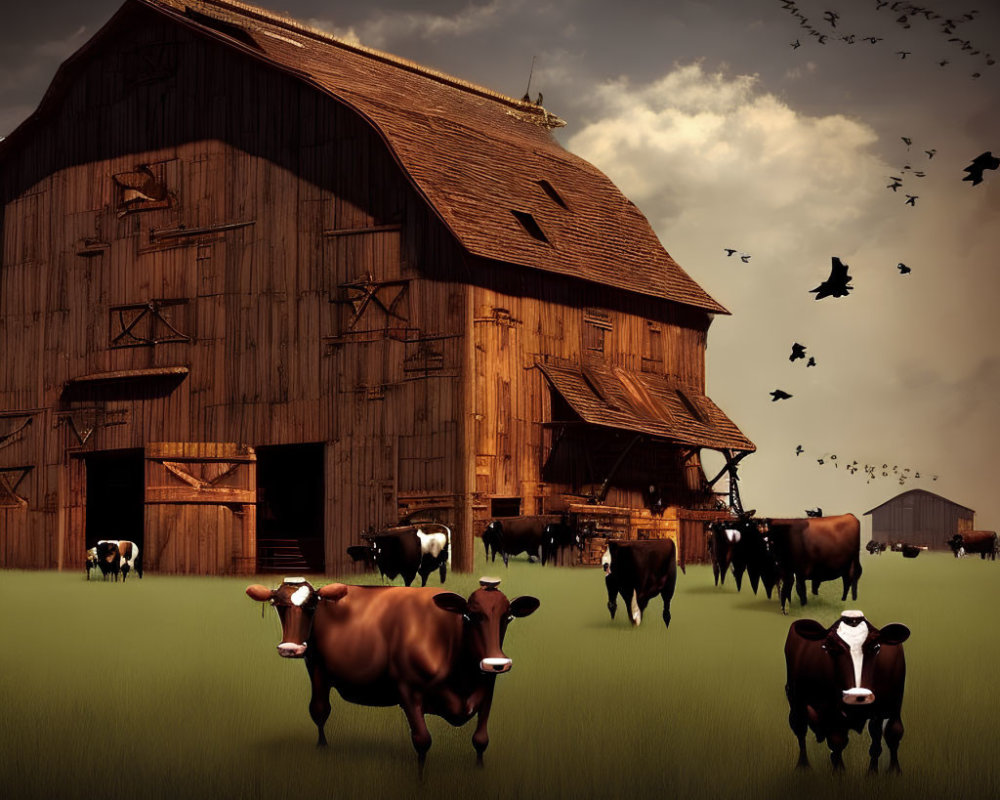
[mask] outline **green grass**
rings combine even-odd
[[[609,620],[601,570],[544,568],[524,561],[484,566],[480,550],[476,574],[450,576],[446,587],[467,595],[481,573],[500,574],[506,595],[535,594],[543,602],[538,612],[512,624],[504,647],[515,668],[498,679],[485,768],[477,770],[471,740],[474,722],[457,729],[428,716],[433,740],[422,785],[402,711],[349,705],[333,693],[327,748],[318,750],[308,710],[309,686],[303,664],[277,657],[278,618],[243,595],[249,580],[152,576],[122,584],[85,581],[80,573],[0,571],[0,784],[9,798],[238,798],[396,797],[403,792],[438,798],[735,797],[985,798],[1000,795],[1000,763],[995,754],[1000,648],[995,615],[1000,602],[1000,564],[929,553],[905,562],[897,553],[865,558],[858,606],[876,626],[899,620],[911,628],[900,775],[866,776],[868,737],[851,734],[845,776],[831,775],[826,746],[810,741],[811,772],[795,772],[796,744],[787,724],[782,647],[790,620],[803,616],[830,623],[841,610],[839,582],[826,584],[804,610],[794,598],[790,616],[782,617],[775,601],[713,584],[710,567],[692,566],[678,580],[671,629],[664,630],[655,598],[640,629],[629,627],[621,603],[616,621]]]

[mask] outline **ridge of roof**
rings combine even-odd
[[[563,127],[566,122],[537,104],[522,99],[518,99],[475,83],[451,75],[419,63],[360,43],[350,42],[314,26],[307,25],[291,17],[237,0],[135,0],[140,3],[152,7],[167,7],[183,12],[189,8],[199,12],[201,6],[235,14],[244,20],[248,18],[286,29],[335,46],[352,51],[430,78],[442,83],[512,107],[518,112],[539,117],[539,120],[529,120],[548,128]]]
[[[974,514],[975,510],[947,498],[939,494],[925,489],[918,488],[914,488],[909,490],[902,492],[882,502],[868,511],[864,512],[864,515],[869,515],[896,500],[910,494],[919,493],[926,494],[944,501],[952,505]]]

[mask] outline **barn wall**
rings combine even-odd
[[[328,98],[235,52],[150,16],[78,67],[52,117],[4,164],[0,187],[4,210],[0,316],[5,358],[0,359],[0,409],[15,413],[0,420],[0,437],[28,412],[38,416],[16,442],[0,439],[0,469],[32,468],[17,490],[28,502],[0,509],[2,566],[42,567],[78,561],[85,504],[69,472],[80,467],[80,453],[144,448],[151,442],[243,443],[247,446],[326,442],[326,565],[331,574],[346,568],[345,548],[364,527],[394,522],[400,507],[459,504],[463,496],[460,424],[465,288],[444,277],[459,272],[457,247],[406,182],[382,141],[356,114]],[[161,564],[166,571],[226,571],[220,554],[209,567],[178,557]],[[204,536],[191,514],[174,508],[179,537]],[[114,371],[119,380],[78,380]],[[462,563],[461,531],[456,531],[456,561]],[[186,367],[183,375],[150,371]]]

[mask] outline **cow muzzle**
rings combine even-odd
[[[493,674],[505,673],[511,670],[512,664],[512,659],[504,657],[500,658],[496,657],[485,658],[480,661],[480,668],[482,672]]]
[[[842,691],[842,700],[845,705],[857,706],[858,705],[868,705],[874,702],[875,698],[874,693],[870,690],[862,688],[853,688]]]
[[[285,658],[300,658],[304,657],[307,647],[306,643],[299,644],[283,642],[277,646],[279,655]]]

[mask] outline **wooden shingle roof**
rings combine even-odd
[[[541,363],[537,364],[552,386],[567,402],[584,423],[647,434],[679,444],[720,450],[755,451],[755,446],[709,397],[691,388],[672,381],[660,374],[638,373],[595,360],[578,367]]]
[[[864,513],[865,515],[869,515],[892,504],[898,503],[908,496],[917,496],[922,495],[931,497],[953,506],[958,509],[974,514],[974,510],[928,490],[920,489],[912,489],[901,493],[887,500]]]
[[[563,149],[550,132],[563,121],[533,103],[517,100],[378,51],[348,43],[275,14],[240,3],[217,0],[128,0],[124,8],[134,5],[149,8],[296,77],[355,109],[382,136],[404,173],[470,255],[574,277],[699,308],[712,314],[729,312],[704,291],[666,252],[643,214],[597,168]]]

